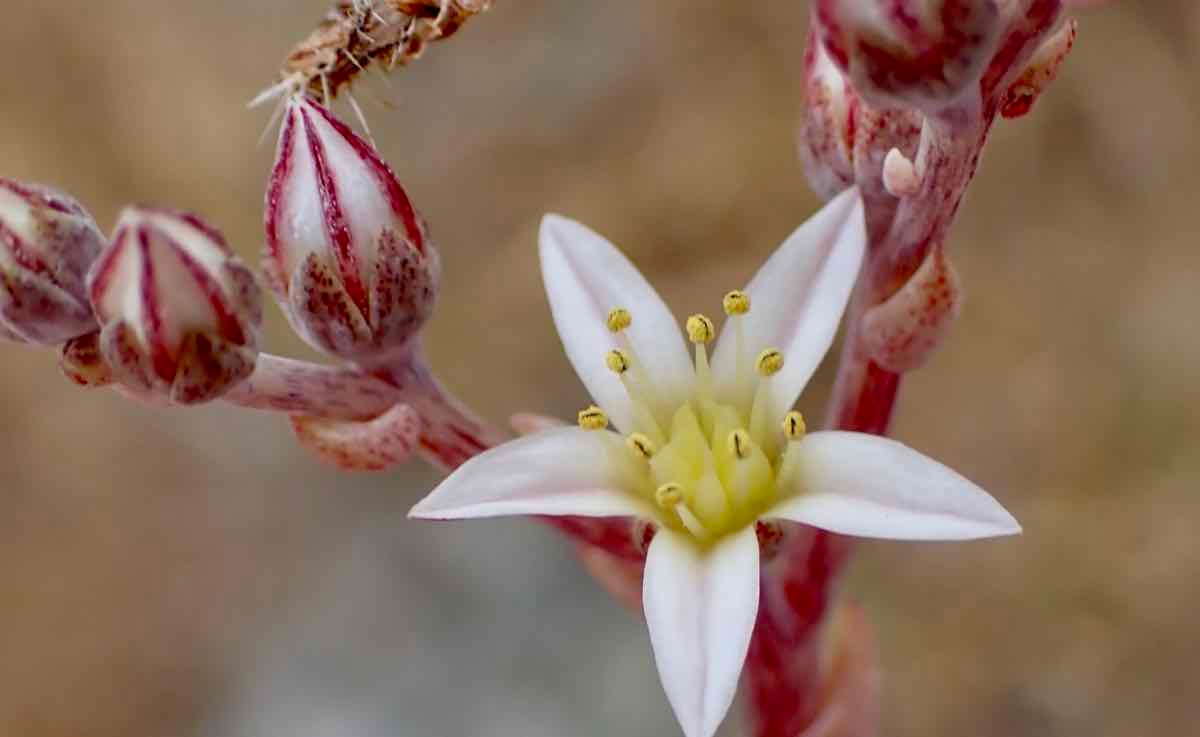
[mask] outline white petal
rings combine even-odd
[[[662,528],[656,533],[648,551],[643,584],[644,610],[661,682],[686,737],[712,737],[732,704],[757,616],[759,597],[759,546],[753,524],[706,550],[699,547],[689,536]]]
[[[623,338],[608,331],[606,319],[611,309],[624,308],[633,315],[632,325],[624,332],[653,384],[659,412],[664,415],[682,403],[688,394],[694,373],[681,327],[657,293],[634,266],[607,240],[576,221],[552,214],[543,218],[540,234],[541,267],[554,321],[571,363],[594,399],[607,413],[615,426],[628,432],[632,426],[632,407],[620,379],[607,368],[605,360],[608,351],[623,346]]]
[[[843,534],[879,538],[911,540],[960,540],[1018,534],[1021,526],[994,498],[958,473],[894,440],[860,433],[842,432],[820,432],[811,434],[787,451],[796,454],[797,495],[777,505],[764,516],[795,521]]]
[[[521,515],[580,516],[591,517],[652,516],[652,511],[632,493],[633,461],[618,435],[605,431],[586,431],[576,426],[549,430],[505,443],[477,456],[461,466],[409,512],[410,517],[428,519],[456,519]]]
[[[831,346],[863,261],[867,240],[862,199],[856,187],[841,193],[795,231],[766,262],[745,289],[751,300],[751,311],[741,319],[747,359],[752,362],[761,350],[775,347],[783,352],[785,360],[782,370],[770,379],[772,417],[781,417],[792,406]],[[747,388],[736,386],[737,345],[733,330],[723,330],[712,361],[718,389],[723,397],[746,397]]]

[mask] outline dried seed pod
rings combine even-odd
[[[471,17],[491,7],[491,0],[339,0],[325,15],[310,35],[294,47],[285,59],[279,82],[259,95],[253,104],[296,93],[303,93],[327,104],[347,88],[363,73],[374,67],[386,72],[420,57],[429,42],[451,36]]]

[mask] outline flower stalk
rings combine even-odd
[[[932,105],[924,92],[907,101],[894,95],[860,94],[848,84],[853,105],[837,119],[823,99],[805,113],[806,126],[840,120],[857,133],[845,148],[802,149],[817,191],[827,187],[831,177],[850,169],[865,194],[869,238],[867,261],[847,313],[847,333],[826,417],[826,427],[883,435],[888,431],[905,370],[921,365],[943,340],[958,309],[958,287],[946,254],[947,235],[976,170],[996,116],[1007,111],[1026,113],[1037,95],[1053,77],[1075,38],[1074,21],[1059,21],[1063,5],[1057,0],[1026,0],[1010,4],[1011,14],[1003,18],[994,53],[972,87],[951,97],[951,104]],[[794,537],[783,545],[777,564],[763,575],[763,604],[745,672],[754,737],[797,737],[818,720],[823,678],[819,633],[833,605],[838,579],[852,547],[849,539],[820,530]],[[809,66],[828,53],[816,33],[810,37]],[[876,726],[860,723],[853,734],[870,737]],[[823,75],[831,74],[827,66],[818,66]]]

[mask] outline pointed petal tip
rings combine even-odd
[[[436,510],[432,509],[432,505],[428,504],[430,497],[426,497],[413,506],[407,513],[406,518],[416,520],[434,520],[441,519]]]
[[[466,461],[409,512],[409,518],[445,520],[523,516],[644,517],[653,515],[646,502],[625,491],[629,470],[622,440],[614,433],[586,431],[576,427],[563,427],[543,431],[496,446]]]
[[[945,466],[896,441],[860,433],[826,431],[810,434],[796,447],[801,473],[795,495],[780,502],[768,515],[848,535],[880,539],[942,541],[979,539],[1015,535],[1023,531],[1019,523],[995,498],[969,480]]]
[[[581,239],[593,234],[591,230],[578,221],[556,213],[546,213],[541,220],[539,227],[539,250],[544,253],[547,249],[554,248],[560,249],[577,242]]]
[[[703,552],[683,535],[661,529],[650,545],[643,583],[644,611],[660,680],[685,737],[713,737],[732,705],[757,616],[759,599],[759,554],[757,534],[751,526]]]

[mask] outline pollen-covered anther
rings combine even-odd
[[[634,433],[626,438],[626,446],[636,455],[647,460],[654,456],[656,450],[655,446],[648,437],[640,433]]]
[[[730,454],[739,459],[744,459],[750,456],[752,445],[752,440],[748,432],[742,429],[738,429],[731,432],[727,439],[727,446]]]
[[[711,319],[704,315],[700,314],[696,314],[689,317],[686,322],[686,331],[690,342],[697,345],[710,343],[715,338],[715,326]]]
[[[578,414],[578,423],[580,427],[586,430],[602,430],[608,427],[609,421],[607,414],[597,406],[594,405],[582,410]]]
[[[610,311],[606,320],[606,324],[609,330],[614,333],[620,333],[632,325],[632,316],[630,312],[623,308],[617,308]]]
[[[630,369],[630,361],[629,356],[619,349],[615,349],[608,352],[606,356],[606,366],[613,372],[617,374],[624,374]]]
[[[780,371],[784,364],[784,355],[777,349],[769,348],[762,351],[758,356],[756,360],[756,369],[761,377],[768,377],[772,376]]]
[[[745,292],[738,290],[727,292],[723,299],[723,308],[727,316],[732,316],[743,315],[749,312],[750,308],[750,298]]]
[[[657,488],[655,492],[655,501],[661,508],[669,510],[674,508],[683,501],[684,496],[682,487],[677,483],[671,482],[662,485]]]
[[[805,419],[801,413],[793,410],[787,413],[784,418],[782,425],[782,429],[785,436],[789,441],[797,441],[803,439],[807,430]]]

